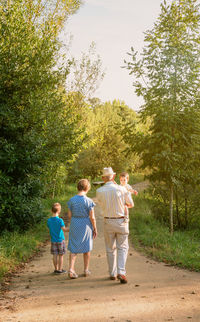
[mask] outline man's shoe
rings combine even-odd
[[[110,280],[116,280],[117,279],[116,276],[110,276]]]
[[[126,284],[128,282],[126,276],[124,275],[118,274],[117,277],[118,281],[119,279],[122,284]]]

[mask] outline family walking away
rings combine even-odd
[[[63,268],[63,255],[66,253],[64,232],[69,231],[68,249],[70,253],[69,258],[69,266],[68,275],[70,279],[76,279],[78,276],[75,270],[75,263],[77,254],[83,254],[84,274],[85,278],[91,274],[89,267],[91,250],[93,249],[93,240],[97,235],[96,219],[94,213],[95,204],[92,199],[88,198],[87,194],[90,189],[90,182],[86,179],[81,179],[78,183],[77,187],[78,193],[67,202],[68,208],[68,217],[70,221],[70,227],[66,229],[63,219],[59,218],[61,207],[60,203],[55,203],[52,207],[52,217],[48,219],[47,224],[51,237],[51,254],[53,255],[54,273],[57,274],[67,273]],[[101,208],[104,219],[104,235],[109,274],[111,280],[118,280],[123,284],[127,283],[126,270],[126,263],[129,246],[128,243],[129,227],[128,208],[132,208],[134,204],[131,194],[137,195],[137,191],[133,189],[128,183],[129,179],[128,173],[124,172],[120,174],[120,186],[115,181],[116,174],[111,167],[103,169],[102,177],[104,185],[96,191],[96,201]]]

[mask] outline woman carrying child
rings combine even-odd
[[[84,276],[88,277],[91,273],[89,270],[90,253],[93,247],[93,240],[97,235],[96,221],[94,214],[94,208],[95,204],[92,200],[86,196],[88,191],[90,190],[90,182],[86,179],[81,179],[78,183],[77,187],[78,191],[78,194],[71,198],[68,202],[68,215],[70,222],[69,238],[68,249],[70,251],[69,264],[69,269],[68,276],[72,279],[79,277],[76,273],[74,268],[76,257],[78,253],[83,253],[84,267]]]

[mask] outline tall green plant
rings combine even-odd
[[[66,18],[78,8],[80,2],[76,0],[62,1],[63,0],[45,2],[37,0],[33,1],[27,0],[13,0],[1,2],[0,9],[0,136],[0,187],[0,221],[1,229],[14,230],[18,227],[24,229],[41,219],[40,199],[42,186],[40,178],[44,165],[56,153],[58,138],[62,137],[65,130],[65,139],[68,134],[73,135],[73,122],[63,125],[63,111],[65,104],[63,99],[65,79],[68,72],[68,64],[62,65],[59,52],[60,44],[57,38]]]
[[[124,118],[125,117],[133,123],[137,118],[137,114],[123,102],[115,100],[112,103],[108,102],[102,103],[94,99],[91,102],[91,107],[88,111],[87,123],[88,139],[88,144],[85,149],[82,150],[77,159],[72,169],[72,173],[75,177],[88,176],[94,178],[100,175],[103,167],[112,166],[117,173],[127,170],[133,172],[138,164],[138,159],[134,153],[126,154],[126,150],[127,144],[124,142],[122,134],[123,130],[126,131],[125,127]]]
[[[173,212],[174,186],[178,189],[185,184],[186,178],[197,177],[196,169],[199,164],[200,113],[200,103],[199,99],[200,87],[200,39],[199,35],[200,29],[200,20],[199,7],[196,0],[175,0],[169,6],[165,0],[161,5],[161,12],[152,30],[148,30],[145,34],[145,43],[142,54],[141,59],[137,60],[137,53],[131,47],[130,57],[130,61],[126,62],[130,74],[134,74],[136,80],[134,84],[136,93],[144,98],[144,104],[141,110],[141,117],[144,122],[150,118],[151,122],[149,133],[140,135],[136,144],[131,146],[142,156],[144,167],[149,167],[152,171],[150,178],[153,181],[164,183],[168,188],[170,223],[171,232],[173,232]],[[194,182],[193,178],[190,182]]]

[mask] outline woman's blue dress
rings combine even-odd
[[[93,246],[93,232],[92,225],[90,220],[89,215],[90,210],[94,207],[94,203],[91,199],[86,196],[82,196],[76,195],[69,200],[67,204],[69,209],[71,210],[72,214],[70,225],[69,235],[68,250],[72,253],[85,253],[91,251]]]

